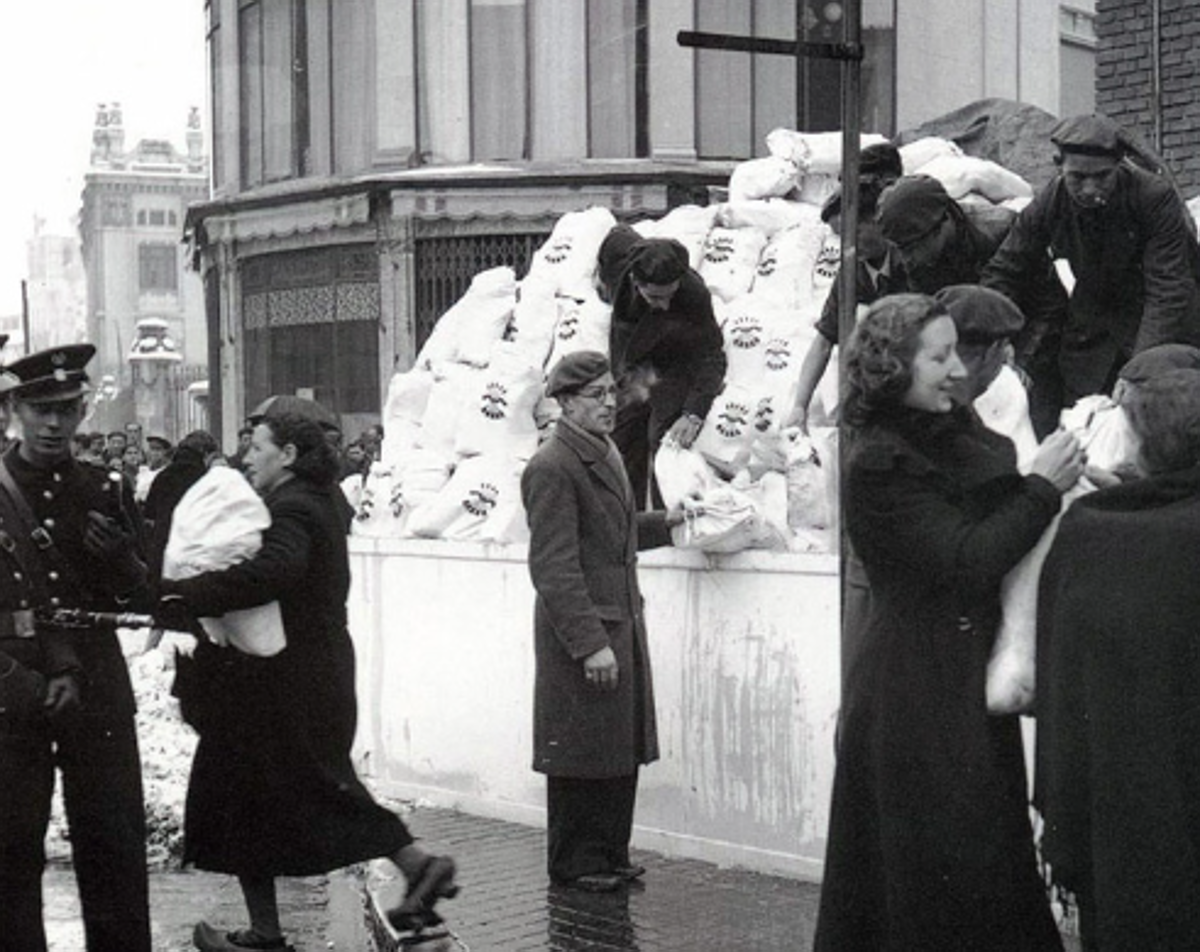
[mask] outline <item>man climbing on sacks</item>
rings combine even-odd
[[[600,281],[613,307],[610,340],[613,372],[620,388],[618,414],[612,438],[621,452],[639,511],[646,508],[653,456],[665,436],[688,448],[697,437],[713,401],[723,386],[726,364],[722,334],[714,316],[711,295],[701,276],[689,266],[688,250],[672,239],[642,238],[630,227],[618,224],[605,239],[598,254]],[[653,504],[661,507],[661,497],[652,489]]]
[[[1061,377],[1061,407],[1071,406],[1081,396],[1111,392],[1119,370],[1131,356],[1157,344],[1200,342],[1200,252],[1185,205],[1168,179],[1128,162],[1122,130],[1104,115],[1088,115],[1065,119],[1051,132],[1059,173],[1018,216],[1010,232],[983,270],[981,283],[1019,303],[1031,276],[1049,258],[1066,260],[1075,281],[1069,302],[1058,311],[1056,332],[1043,338],[1050,366]]]

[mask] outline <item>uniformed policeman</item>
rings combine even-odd
[[[10,561],[4,565],[11,577],[5,589],[14,618],[25,618],[35,609],[78,608],[95,611],[127,610],[146,599],[146,571],[141,555],[141,524],[130,490],[106,468],[72,458],[72,438],[81,421],[89,388],[85,367],[96,348],[82,343],[43,351],[16,361],[4,371],[0,384],[21,431],[18,440],[4,453],[0,469],[5,537],[0,537]],[[89,952],[150,952],[145,850],[146,833],[132,685],[115,632],[89,629],[69,634],[81,675],[78,707],[60,703],[43,733],[30,734],[27,754],[42,772],[37,782],[49,790],[42,763],[52,743],[54,762],[59,768]],[[0,934],[0,948],[40,949],[36,942],[11,947]],[[55,641],[60,635],[38,624],[39,636]],[[68,681],[53,665],[42,676]],[[53,693],[46,703],[58,704]]]

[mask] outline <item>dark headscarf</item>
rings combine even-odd
[[[1170,370],[1185,369],[1200,370],[1200,348],[1184,344],[1168,343],[1149,348],[1133,356],[1119,371],[1119,378],[1133,384],[1142,384]]]
[[[630,270],[635,280],[644,284],[657,285],[667,285],[681,279],[688,270],[690,261],[687,249],[679,242],[673,239],[647,238],[639,241],[630,250]]]

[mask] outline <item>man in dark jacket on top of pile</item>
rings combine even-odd
[[[690,268],[687,249],[672,239],[643,239],[630,227],[618,224],[607,236],[599,252],[600,279],[613,306],[609,353],[620,390],[618,417],[612,438],[621,452],[639,510],[645,510],[653,456],[665,435],[688,447],[693,443],[714,400],[723,385],[726,363],[722,334],[714,316],[711,295],[699,274]],[[654,505],[662,506],[655,490]]]
[[[1041,267],[1047,258],[1067,260],[1074,277],[1074,290],[1057,317],[1061,338],[1051,345],[1063,386],[1063,407],[1084,395],[1110,392],[1121,366],[1133,355],[1158,344],[1200,342],[1200,252],[1185,205],[1169,181],[1126,160],[1122,132],[1108,117],[1093,115],[1065,119],[1052,132],[1060,172],[1019,215],[1012,229],[983,272],[982,283],[1018,301],[1033,269]]]

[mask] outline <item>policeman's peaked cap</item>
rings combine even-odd
[[[40,351],[21,358],[6,367],[0,375],[0,394],[26,402],[35,403],[56,402],[81,397],[90,391],[89,378],[85,368],[96,352],[92,344],[72,344]]]

